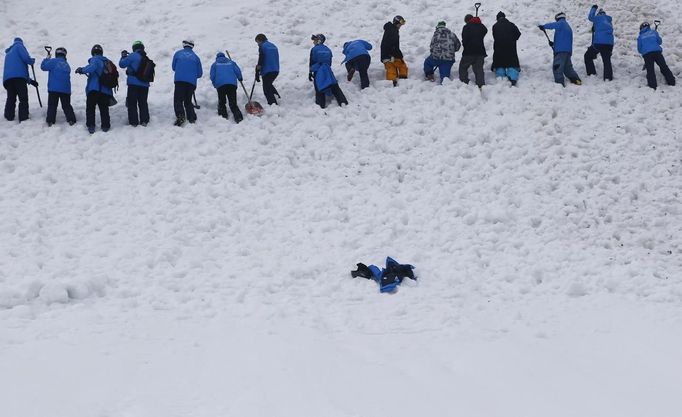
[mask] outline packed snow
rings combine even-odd
[[[589,3],[518,0],[484,2],[479,14],[490,30],[499,9],[524,32],[518,45],[523,73],[516,89],[487,70],[484,90],[454,80],[438,85],[423,80],[422,66],[436,22],[443,20],[458,34],[472,2],[313,1],[123,0],[114,3],[101,1],[0,2],[0,40],[4,49],[19,35],[37,61],[44,56],[43,45],[65,46],[72,69],[86,64],[92,44],[100,43],[113,61],[138,38],[159,67],[150,94],[151,125],[129,128],[124,105],[112,107],[112,131],[90,135],[85,128],[85,77],[72,75],[77,126],[68,126],[59,110],[56,125],[48,128],[31,87],[31,119],[24,123],[0,121],[0,417],[396,416],[523,416],[676,417],[682,409],[682,238],[681,174],[682,94],[679,87],[648,88],[635,43],[640,22],[660,18],[665,57],[678,80],[682,77],[682,14],[676,1],[620,1],[603,4],[615,22],[614,82],[586,76],[581,58],[590,41]],[[283,68],[276,83],[282,104],[237,125],[216,115],[217,96],[206,76],[198,82],[198,124],[173,128],[171,56],[185,38],[192,38],[206,73],[217,52],[227,49],[242,68],[249,88],[258,56],[254,36],[262,31],[279,47]],[[311,33],[324,33],[334,56],[334,69],[350,106],[317,108],[307,67]],[[550,22],[558,11],[565,11],[575,33],[573,62],[585,84],[563,88],[552,81],[550,48],[536,24]],[[383,24],[398,13],[407,18],[400,37],[411,75],[395,89],[385,80],[378,53]],[[382,264],[386,256],[417,266],[418,282],[406,281],[395,294],[380,294],[376,282],[349,277],[357,262]],[[360,91],[357,79],[347,83],[340,50],[344,42],[364,38],[373,44],[370,88]],[[46,102],[46,73],[36,74]],[[486,38],[488,70],[492,55],[492,34]],[[255,99],[265,102],[257,85]],[[123,103],[124,85],[116,97]]]

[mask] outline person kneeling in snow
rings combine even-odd
[[[517,42],[521,35],[518,27],[507,19],[504,13],[501,11],[496,16],[497,20],[492,29],[494,41],[494,45],[493,62],[491,68],[495,73],[498,78],[507,77],[513,87],[518,81],[520,71],[520,67],[517,49]]]
[[[226,57],[224,53],[220,52],[216,55],[216,59],[210,69],[210,78],[214,87],[216,88],[218,96],[218,114],[227,120],[228,116],[226,105],[226,96],[231,111],[237,124],[243,120],[243,116],[237,104],[237,82],[243,80],[241,71],[238,65],[233,61]]]
[[[637,43],[638,45],[638,51],[643,57],[645,63],[644,65],[647,72],[647,82],[649,87],[655,90],[657,87],[657,81],[654,66],[654,62],[658,65],[668,85],[675,86],[676,80],[668,66],[662,53],[662,39],[656,30],[651,29],[649,22],[645,22],[640,25],[640,32]]]
[[[331,68],[332,58],[332,51],[324,44],[326,37],[322,34],[317,34],[311,36],[314,46],[310,51],[309,72],[309,81],[313,82],[315,89],[315,102],[322,108],[326,108],[326,96],[334,95],[339,105],[348,104],[348,101],[340,88]]]
[[[440,81],[442,83],[445,78],[451,78],[451,69],[455,62],[455,53],[461,48],[461,43],[457,36],[446,27],[446,22],[440,21],[437,25],[430,44],[430,54],[426,59],[424,63],[424,71],[426,80],[435,81],[434,73],[437,67],[439,71]]]
[[[379,285],[381,293],[391,293],[395,292],[404,279],[408,278],[415,281],[418,280],[413,271],[414,266],[409,264],[400,264],[391,257],[386,257],[386,268],[380,268],[375,265],[368,266],[362,263],[357,263],[357,270],[351,272],[352,278],[361,277],[375,280]]]

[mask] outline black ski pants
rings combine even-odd
[[[72,124],[76,122],[76,117],[71,102],[71,94],[54,92],[48,92],[48,101],[46,121],[49,124],[54,124],[56,120],[57,107],[60,102],[67,121],[68,123]]]
[[[594,61],[598,55],[601,55],[604,69],[603,80],[613,80],[613,73],[611,59],[613,49],[613,45],[599,44],[594,44],[589,47],[585,53],[584,58],[587,75],[596,75],[597,73]]]
[[[656,89],[657,87],[657,81],[655,72],[654,63],[658,65],[668,85],[674,86],[676,84],[676,80],[672,72],[669,68],[661,52],[651,52],[643,56],[645,62],[645,66],[647,74],[647,82],[649,87]]]
[[[3,86],[7,91],[6,106],[5,104],[4,115],[5,119],[9,121],[13,121],[15,117],[16,102],[19,98],[19,121],[23,121],[29,119],[29,112],[28,93],[27,80],[23,78],[13,78],[4,81]]]
[[[266,74],[262,75],[263,91],[264,94],[269,105],[277,103],[276,97],[281,98],[277,90],[273,84],[278,75],[278,72],[271,72]]]
[[[86,103],[86,126],[89,128],[95,128],[95,107],[99,108],[101,123],[101,128],[108,130],[110,127],[110,121],[109,108],[110,96],[107,95],[98,91],[92,91],[87,94]]]
[[[472,67],[474,73],[477,86],[481,87],[481,86],[485,85],[485,76],[483,68],[484,62],[484,56],[473,56],[467,55],[461,57],[459,68],[459,77],[461,81],[467,84],[469,83],[469,67]]]
[[[174,99],[174,110],[177,118],[189,121],[190,122],[195,122],[197,118],[192,101],[192,97],[196,87],[192,84],[187,82],[175,82]]]
[[[237,103],[237,85],[226,84],[217,89],[218,99],[218,114],[223,117],[227,118],[228,116],[226,102],[229,102],[229,107],[237,123],[244,119]]]
[[[354,58],[346,62],[345,66],[346,66],[347,71],[351,71],[352,68],[359,72],[361,83],[361,89],[369,87],[370,83],[369,84],[368,69],[371,62],[371,58],[369,54],[365,54]]]
[[[149,119],[148,98],[149,88],[147,87],[132,85],[128,85],[126,103],[128,114],[129,125],[136,126],[140,123],[146,124],[149,123]],[[139,110],[139,117],[138,114],[138,108]]]
[[[343,104],[349,104],[344,94],[337,83],[330,87],[332,95],[334,96],[339,106]],[[315,101],[320,107],[324,109],[326,107],[327,97],[325,93],[320,91],[315,86]]]

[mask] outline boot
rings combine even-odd
[[[354,69],[356,68],[350,68],[348,71],[347,77],[347,81],[352,81],[352,79],[356,70]]]
[[[177,117],[176,122],[175,120],[174,126],[181,127],[183,125],[185,121],[184,117]]]

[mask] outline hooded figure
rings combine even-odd
[[[109,107],[111,103],[115,103],[112,89],[102,84],[100,79],[104,72],[106,63],[109,61],[103,54],[103,49],[98,43],[91,48],[91,57],[88,61],[88,66],[77,68],[75,73],[87,75],[86,94],[86,126],[91,134],[95,132],[95,108],[99,109],[101,121],[101,128],[103,132],[107,132],[110,128],[110,122]]]
[[[316,103],[322,108],[326,108],[326,97],[333,95],[336,99],[339,106],[343,104],[348,104],[348,101],[340,88],[331,68],[333,54],[330,49],[324,44],[326,37],[320,33],[316,35],[312,35],[311,39],[314,45],[310,52],[309,67],[309,80],[314,82]]]
[[[183,48],[174,54],[172,62],[172,69],[175,73],[174,78],[174,108],[176,119],[174,125],[179,127],[183,125],[186,119],[190,123],[196,123],[197,117],[192,100],[196,87],[198,78],[203,76],[202,64],[200,59],[193,50],[195,43],[191,40],[184,40],[182,43]]]
[[[400,39],[399,30],[406,22],[402,16],[398,15],[390,22],[388,22],[383,26],[384,32],[381,43],[381,58],[386,70],[386,79],[392,81],[394,86],[397,86],[398,79],[406,79],[408,76],[408,68],[403,58],[403,54],[400,48]]]
[[[651,28],[649,22],[645,22],[640,25],[640,31],[637,42],[638,47],[638,51],[643,57],[645,63],[644,66],[647,72],[647,82],[649,87],[655,90],[657,87],[657,81],[654,67],[654,63],[658,65],[662,74],[663,74],[667,84],[673,86],[676,84],[676,80],[672,72],[669,68],[662,53],[662,39],[657,31]]]
[[[611,59],[614,43],[614,31],[612,21],[612,17],[607,15],[603,9],[598,9],[598,5],[593,5],[588,15],[588,20],[593,23],[592,30],[592,43],[585,53],[584,58],[587,76],[597,74],[594,62],[597,56],[601,55],[604,68],[603,80],[613,80],[613,73]]]
[[[469,84],[469,67],[472,67],[475,77],[477,86],[480,88],[485,84],[485,76],[483,68],[484,60],[487,55],[484,44],[484,38],[488,32],[487,28],[483,25],[480,18],[467,14],[464,19],[465,23],[462,32],[462,38],[463,52],[459,67],[459,77],[462,82]]]
[[[343,52],[345,58],[342,64],[345,63],[347,71],[347,81],[351,81],[355,72],[358,71],[360,75],[361,83],[361,89],[367,88],[369,85],[368,69],[371,62],[371,57],[368,51],[372,49],[372,45],[368,42],[364,40],[355,40],[344,43]]]
[[[121,52],[121,58],[118,65],[122,68],[126,68],[127,80],[127,91],[126,104],[128,112],[128,121],[131,126],[138,126],[138,123],[145,127],[149,122],[148,95],[150,83],[142,80],[136,76],[144,59],[146,59],[146,54],[144,44],[140,41],[135,41],[132,46],[133,53],[129,54],[125,50]]]
[[[555,22],[539,25],[538,28],[543,31],[548,29],[555,30],[554,40],[551,44],[554,53],[553,64],[553,72],[556,83],[565,86],[565,77],[569,78],[569,82],[581,86],[582,82],[572,65],[573,33],[569,23],[567,22],[565,13],[561,12],[555,15]]]
[[[490,69],[495,72],[497,77],[507,77],[510,81],[512,85],[516,85],[519,76],[520,68],[519,60],[517,50],[517,42],[521,35],[521,33],[516,25],[508,20],[503,12],[500,11],[497,15],[497,20],[492,30],[494,41],[493,63]]]
[[[224,53],[220,52],[216,56],[215,62],[211,65],[210,72],[210,78],[214,87],[218,95],[218,114],[227,120],[228,116],[226,105],[226,98],[236,123],[239,123],[244,119],[237,103],[237,88],[238,82],[243,81],[242,73],[240,68],[237,63],[226,57]]]
[[[27,83],[37,86],[37,81],[29,79],[28,66],[35,64],[35,59],[30,56],[23,43],[23,39],[17,37],[11,46],[5,50],[5,58],[3,74],[3,86],[7,91],[7,95],[4,113],[5,120],[12,121],[15,117],[16,105],[17,97],[19,100],[19,122],[29,119],[29,113],[28,92]]]

